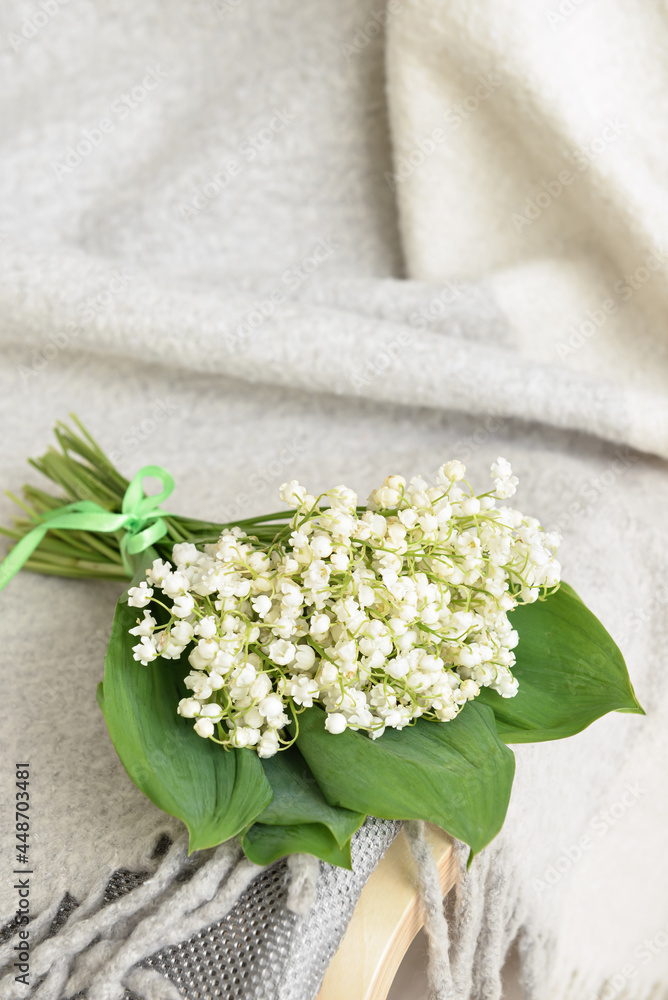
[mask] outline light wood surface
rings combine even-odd
[[[326,973],[317,1000],[385,1000],[400,964],[409,946],[423,924],[420,899],[416,888],[414,863],[403,830],[392,844],[372,874],[361,895],[343,940]],[[451,839],[437,827],[427,825],[426,835],[435,857],[444,895],[453,887],[456,872]]]

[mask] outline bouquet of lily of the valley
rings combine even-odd
[[[63,492],[60,497],[26,486],[23,518],[4,532],[17,542],[0,568],[0,587],[20,568],[64,576],[132,580],[118,604],[98,695],[112,741],[130,778],[156,805],[188,825],[191,850],[208,848],[237,835],[248,858],[262,865],[293,852],[308,852],[336,865],[350,866],[350,838],[367,816],[429,820],[470,845],[472,856],[491,841],[503,824],[513,780],[514,758],[507,744],[559,739],[576,733],[610,710],[641,713],[620,652],[601,624],[560,577],[556,536],[508,504],[518,483],[504,458],[492,465],[492,488],[476,496],[459,461],[443,464],[432,483],[390,475],[361,507],[354,491],[340,485],[316,497],[294,480],[280,487],[284,511],[226,524],[208,523],[164,512],[161,507],[174,485],[168,473],[156,465],[143,468],[128,483],[77,420],[75,429],[57,425],[58,449],[32,463]],[[150,476],[162,482],[160,494],[145,496],[142,482]]]

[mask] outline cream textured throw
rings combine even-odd
[[[170,469],[178,484],[170,509],[216,520],[275,508],[278,484],[295,476],[317,491],[344,481],[363,494],[391,472],[429,474],[448,457],[461,457],[482,486],[490,460],[505,454],[522,481],[517,505],[564,533],[564,574],[620,642],[647,719],[616,714],[567,742],[518,749],[518,772],[505,830],[461,882],[449,918],[452,986],[462,998],[498,998],[503,957],[518,936],[530,1000],[647,1000],[668,995],[668,794],[668,680],[665,672],[668,424],[666,349],[668,219],[666,145],[668,14],[659,0],[453,0],[449,3],[245,0],[31,1],[5,3],[0,12],[1,121],[1,484],[15,490],[25,478],[25,457],[42,452],[54,421],[75,409],[128,476],[150,461]],[[41,996],[56,999],[90,985],[90,997],[115,1000],[123,955],[143,957],[152,941],[188,935],[230,897],[216,887],[224,874],[239,891],[254,873],[225,848],[207,860],[191,894],[177,896],[180,925],[164,930],[158,913],[135,928],[133,912],[100,907],[104,886],[117,869],[144,870],[163,831],[176,840],[141,891],[147,912],[185,865],[178,824],[163,815],[130,784],[111,746],[94,698],[118,587],[22,575],[0,594],[3,698],[0,796],[11,804],[15,760],[31,761],[33,934],[45,934],[65,894],[79,901],[67,948],[46,942],[39,968],[50,973]],[[0,816],[3,871],[13,866],[13,813]],[[9,921],[17,905],[12,879],[2,875],[0,921]],[[149,998],[156,982],[139,972],[129,982]],[[86,915],[109,924],[97,946]],[[9,975],[0,997],[23,996]]]

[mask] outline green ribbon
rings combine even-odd
[[[38,522],[11,550],[0,567],[0,590],[4,587],[23,566],[50,530],[75,530],[110,533],[125,530],[119,546],[124,567],[129,576],[134,575],[129,557],[145,550],[165,535],[168,529],[159,506],[174,490],[174,481],[171,475],[161,467],[148,465],[140,469],[129,484],[122,501],[121,513],[112,513],[93,501],[78,501],[41,515]],[[160,493],[149,496],[144,494],[142,480],[147,477],[157,478],[164,486]]]

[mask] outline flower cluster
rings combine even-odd
[[[560,567],[554,555],[560,539],[514,509],[496,504],[513,496],[517,482],[507,461],[500,458],[491,467],[494,490],[476,497],[465,479],[466,469],[456,460],[442,466],[432,486],[421,478],[388,477],[369,497],[367,508],[357,507],[357,494],[341,485],[316,498],[295,480],[281,486],[281,498],[295,513],[268,546],[235,527],[223,531],[218,541],[201,549],[190,543],[175,544],[171,563],[156,559],[142,584],[129,590],[129,605],[147,610],[131,631],[139,640],[133,656],[144,665],[159,657],[177,659],[187,650],[191,670],[184,681],[192,696],[180,700],[178,714],[192,720],[197,734],[232,747],[254,747],[261,757],[269,757],[291,742],[287,727],[297,728],[299,712],[317,703],[326,710],[326,730],[336,735],[349,727],[379,738],[387,727],[401,729],[419,717],[448,722],[486,686],[508,699],[516,694],[518,685],[512,673],[518,637],[507,615],[517,604],[533,602],[559,584]],[[163,625],[147,607],[162,607]]]

